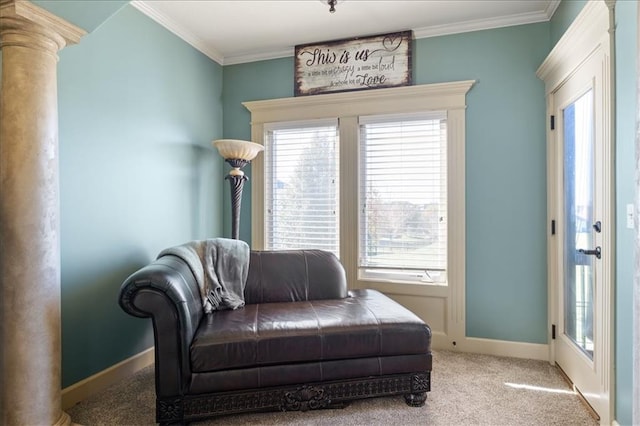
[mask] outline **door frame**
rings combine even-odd
[[[593,106],[602,110],[602,138],[606,157],[603,162],[604,210],[602,221],[606,225],[602,237],[603,246],[608,248],[602,255],[602,288],[598,292],[601,301],[603,325],[601,332],[601,357],[593,361],[601,383],[604,402],[599,413],[601,424],[611,424],[615,411],[614,355],[615,283],[615,194],[614,190],[615,176],[614,159],[615,147],[615,109],[615,59],[615,0],[597,0],[588,2],[539,68],[536,75],[544,81],[547,110],[547,208],[548,227],[547,248],[548,272],[548,334],[550,363],[555,364],[556,356],[554,336],[559,308],[558,287],[562,282],[560,263],[562,244],[555,229],[561,207],[559,203],[563,177],[558,175],[558,146],[564,142],[557,139],[560,133],[553,129],[553,116],[557,107],[554,94],[581,66],[586,60],[596,55],[603,70],[602,85],[593,90],[602,90],[601,103]]]

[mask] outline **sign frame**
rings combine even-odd
[[[295,46],[295,69],[294,90],[295,96],[300,96],[330,93],[412,85],[413,30],[398,32],[299,45]]]

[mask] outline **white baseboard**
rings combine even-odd
[[[141,369],[154,363],[154,348],[152,347],[91,376],[63,389],[62,392],[62,409],[65,410],[75,405],[79,402],[121,380],[130,376]]]
[[[456,345],[452,346],[445,338],[434,339],[434,349],[441,349],[464,352],[501,356],[549,361],[549,348],[547,344],[539,344],[478,338],[464,337],[466,338],[456,340]]]
[[[62,409],[66,410],[92,395],[150,365],[154,363],[154,348],[152,347],[104,370],[78,382],[62,390]],[[490,355],[542,360],[547,361],[549,356],[548,345],[477,338],[470,338],[458,339],[454,347],[450,346],[448,338],[443,333],[434,333],[433,348],[447,350],[485,354]]]

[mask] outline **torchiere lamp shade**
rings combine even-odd
[[[262,145],[248,141],[232,139],[220,139],[212,142],[226,162],[233,167],[225,179],[229,180],[231,192],[232,212],[232,239],[239,239],[239,224],[243,183],[248,179],[241,169],[258,155],[264,148]]]

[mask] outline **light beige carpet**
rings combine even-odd
[[[442,351],[434,351],[434,363],[432,375],[432,388],[424,408],[407,407],[402,396],[379,398],[352,402],[347,408],[302,412],[259,413],[228,416],[192,424],[201,425],[323,425],[331,426],[354,425],[534,425],[598,425],[579,398],[569,387],[556,368],[546,362]],[[153,368],[148,367],[126,380],[84,401],[67,411],[74,422],[86,425],[149,425],[155,422],[155,402]]]

